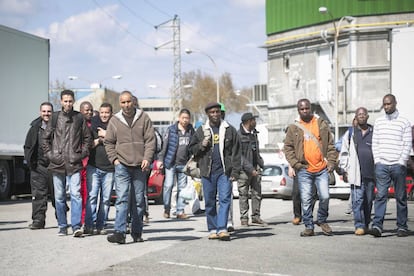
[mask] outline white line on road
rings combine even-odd
[[[170,262],[166,261],[162,261],[158,263],[164,264],[180,266],[183,266],[196,268],[209,270],[222,271],[228,272],[241,273],[247,274],[262,275],[281,276],[286,276],[286,274],[269,273],[265,273],[250,271],[234,269],[230,269],[215,267],[201,265],[197,265],[184,263]]]

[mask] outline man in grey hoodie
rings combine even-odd
[[[140,109],[133,107],[132,93],[128,91],[123,91],[119,97],[119,102],[122,110],[117,113],[110,119],[107,130],[104,143],[108,158],[115,167],[115,180],[117,200],[116,205],[115,232],[107,237],[107,240],[112,243],[124,244],[127,224],[128,202],[129,189],[131,189],[131,199],[133,208],[131,208],[132,220],[131,235],[134,242],[142,242],[143,217],[145,209],[145,201],[144,197],[147,174],[156,148],[156,140],[151,120],[148,115]]]

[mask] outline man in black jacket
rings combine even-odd
[[[264,165],[262,157],[260,156],[259,143],[257,136],[256,123],[256,116],[249,112],[242,114],[240,127],[238,132],[240,137],[242,156],[242,168],[238,182],[239,198],[240,212],[241,226],[248,226],[249,198],[249,189],[251,192],[251,214],[252,224],[264,226],[268,225],[260,218],[260,211],[262,195],[261,192],[261,179],[260,172]]]
[[[62,110],[54,113],[49,121],[43,136],[43,150],[50,162],[48,168],[52,172],[55,194],[56,207],[59,231],[58,236],[66,236],[68,224],[66,214],[66,182],[68,182],[71,200],[71,224],[74,238],[83,236],[81,225],[82,199],[80,193],[80,172],[83,167],[82,163],[82,159],[89,155],[89,149],[92,143],[92,139],[90,131],[81,113],[73,110],[74,98],[74,93],[70,90],[65,90],[61,92],[61,100]]]
[[[190,151],[198,159],[204,192],[207,223],[209,234],[208,239],[218,239],[226,241],[231,240],[227,229],[227,223],[231,199],[232,187],[232,181],[237,180],[240,171],[241,163],[239,135],[237,133],[236,129],[221,119],[220,103],[209,103],[205,109],[208,119],[204,126],[199,127],[193,136],[189,145]],[[217,211],[216,200],[218,194],[218,199],[219,205]]]
[[[44,228],[47,208],[47,204],[48,190],[51,183],[51,178],[47,168],[49,161],[44,155],[42,147],[42,135],[51,116],[54,108],[50,102],[45,102],[40,105],[40,116],[31,122],[31,126],[27,134],[24,146],[25,159],[30,170],[30,179],[32,199],[32,222],[28,227],[33,230]]]

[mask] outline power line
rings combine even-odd
[[[143,22],[151,27],[154,27],[154,24],[153,24],[147,20],[143,17],[138,14],[123,2],[124,1],[118,0],[119,3],[133,15],[139,19]]]
[[[136,40],[149,47],[153,49],[154,48],[153,45],[150,44],[141,39],[132,33],[126,28],[113,16],[104,9],[96,0],[92,0],[97,7],[107,16],[121,29],[126,33]]]
[[[181,26],[182,25],[191,31],[198,34],[199,36],[208,41],[227,51],[229,53],[233,55],[239,57],[236,60],[221,56],[221,59],[234,63],[244,65],[248,65],[249,67],[252,63],[246,62],[242,62],[250,57],[242,55],[241,55],[233,51],[227,47],[218,43],[215,41],[209,39],[207,35],[205,35],[199,31],[192,28],[191,25],[184,22],[181,22]],[[144,0],[144,2],[154,9],[163,14],[169,17],[174,17],[165,11],[161,9],[149,1],[148,0]]]

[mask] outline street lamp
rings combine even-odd
[[[215,68],[216,72],[216,98],[217,102],[220,102],[220,98],[219,83],[219,73],[217,65],[213,58],[209,55],[203,52],[198,50],[199,51],[194,51],[188,48],[186,48],[184,53],[191,54],[194,52],[196,52],[204,55],[208,57],[213,64]]]
[[[333,48],[334,53],[332,62],[333,72],[333,80],[332,85],[334,93],[335,103],[334,107],[335,119],[335,140],[339,139],[338,113],[338,108],[339,91],[338,86],[339,81],[338,79],[339,75],[338,70],[339,70],[338,51],[338,40],[341,28],[340,27],[343,21],[345,20],[351,23],[355,18],[351,16],[344,16],[340,18],[340,19],[337,25],[335,19],[332,14],[327,7],[320,7],[318,11],[322,14],[328,14],[332,20],[333,25],[334,29],[334,50]]]

